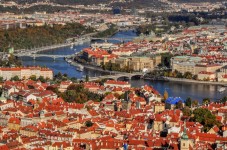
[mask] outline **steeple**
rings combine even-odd
[[[183,136],[182,134],[181,139],[186,139],[184,140],[189,139],[186,131],[186,121],[184,121],[184,127]]]
[[[5,93],[4,95],[4,90],[2,90],[2,93],[0,98],[0,102],[6,102],[7,99],[4,97]]]

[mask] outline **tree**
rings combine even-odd
[[[49,86],[45,89],[48,90],[49,90],[57,94],[58,96],[60,92],[59,91],[57,87]]]
[[[203,105],[209,104],[210,103],[210,99],[208,98],[204,98],[202,101]]]
[[[75,83],[77,82],[77,78],[76,77],[72,77],[71,80],[74,84]]]
[[[177,72],[176,77],[179,78],[183,78],[183,74],[181,72]]]
[[[190,97],[186,99],[185,104],[186,106],[191,107],[192,103],[192,101]]]
[[[89,77],[90,76],[86,75],[85,80],[87,83],[89,81]]]
[[[168,91],[167,93],[166,89],[163,96],[164,100],[168,99]]]
[[[179,101],[176,105],[177,110],[178,109],[182,109],[183,108],[183,104],[182,101]]]
[[[190,117],[192,113],[189,107],[187,106],[183,108],[182,111],[184,116],[186,116]]]
[[[85,122],[86,127],[90,127],[95,123],[93,123],[89,120]]]
[[[215,115],[211,113],[208,109],[200,108],[198,108],[193,111],[193,116],[192,121],[198,122],[202,124],[204,127],[204,131],[206,132],[210,130],[210,127],[211,129],[214,125],[218,125],[216,126],[220,127],[220,122],[217,121]]]
[[[55,78],[60,79],[62,79],[62,75],[63,76],[61,72],[57,72],[59,73],[56,75],[55,74]]]
[[[198,80],[198,75],[194,75],[192,78],[195,80]]]
[[[185,72],[183,76],[184,78],[188,79],[192,79],[192,73],[190,72]]]
[[[36,75],[31,75],[30,78],[31,80],[36,81],[37,80]]]
[[[3,77],[0,76],[0,82],[3,82]]]
[[[227,96],[224,96],[221,100],[222,104],[223,103],[227,102]]]
[[[13,81],[19,81],[20,80],[18,76],[15,76],[10,79]]]
[[[193,102],[192,100],[192,105],[193,107],[197,107],[199,104],[198,100],[194,100]]]
[[[103,99],[103,95],[100,95],[96,93],[93,93],[84,88],[84,85],[82,84],[72,84],[70,85],[69,85],[66,91],[60,95],[66,102],[71,102],[84,103],[88,101],[89,100],[91,100],[99,102]]]
[[[67,90],[74,90],[78,92],[80,92],[84,91],[84,87],[83,84],[70,84],[67,88]]]
[[[43,76],[40,76],[38,79],[43,83],[47,82],[46,81]]]

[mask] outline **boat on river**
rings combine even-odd
[[[71,44],[70,49],[73,49],[73,44]]]
[[[223,92],[227,89],[225,87],[221,87],[217,90],[220,92]]]
[[[85,68],[81,65],[78,65],[77,69],[75,70],[82,72],[84,69]]]

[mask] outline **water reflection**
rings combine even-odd
[[[131,84],[136,87],[140,87],[141,85],[145,85],[145,84],[153,86],[156,89],[162,94],[164,94],[164,92],[166,89],[169,95],[169,96],[180,97],[181,97],[184,99],[191,97],[192,99],[196,99],[200,101],[201,102],[203,98],[210,98],[215,101],[225,96],[227,96],[227,90],[223,92],[222,93],[218,92],[218,88],[220,88],[220,86],[214,85],[197,84],[193,83],[186,83],[172,82],[158,81],[140,80],[130,80]]]

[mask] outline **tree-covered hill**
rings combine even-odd
[[[17,28],[17,29],[4,30],[0,30],[0,51],[2,51],[6,50],[10,47],[14,47],[14,49],[23,49],[42,46],[47,45],[58,43],[63,43],[68,38],[83,34],[92,32],[93,30],[92,28],[88,28],[78,23],[69,23],[64,26],[62,25],[53,25],[53,27],[47,25],[40,27],[28,27],[24,29]]]
[[[195,3],[208,2],[214,3],[219,2],[224,2],[227,0],[169,0],[170,2],[183,3]]]

